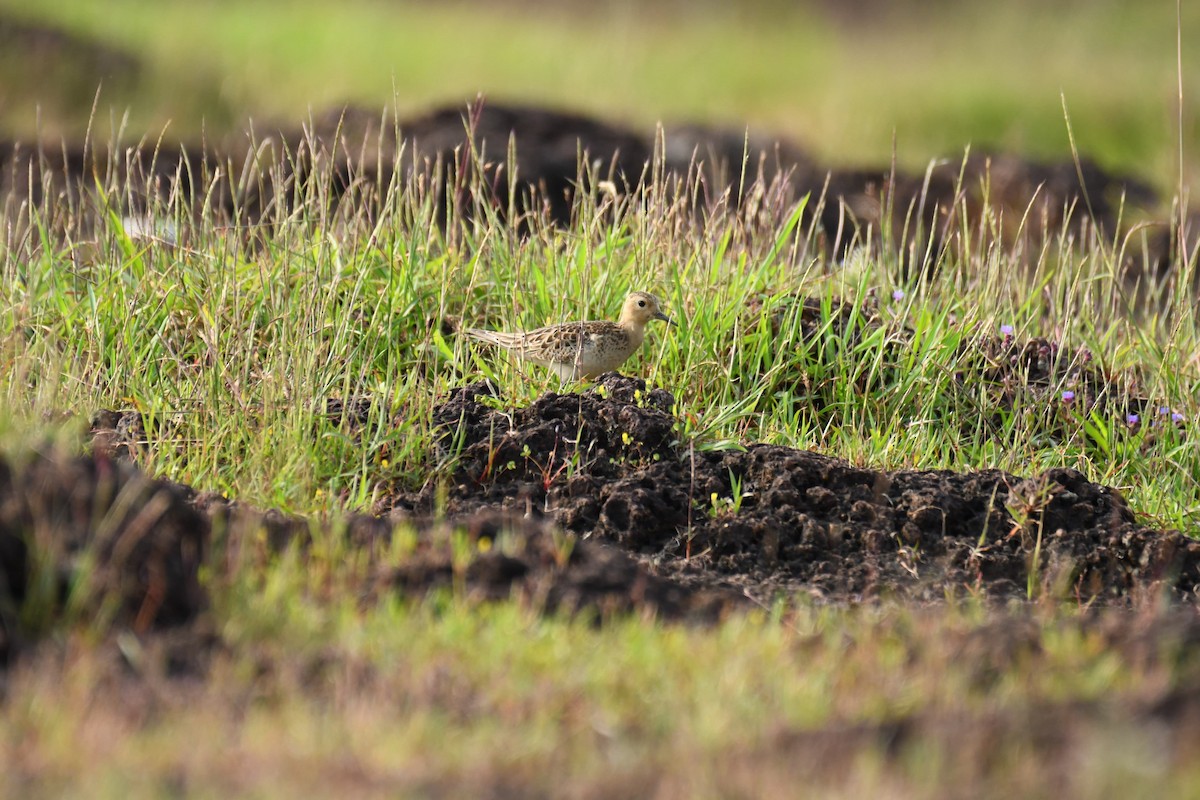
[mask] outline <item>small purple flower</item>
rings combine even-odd
[[[1171,415],[1171,421],[1177,424],[1181,423],[1185,420],[1185,416],[1181,413],[1177,412],[1173,412]]]
[[[1014,326],[1007,324],[1000,326],[1000,332],[1007,338],[1011,337],[1014,333]]]
[[[895,289],[892,294],[893,301],[898,302],[904,299],[905,295],[904,291],[901,289]]]
[[[1070,390],[1062,391],[1061,398],[1065,404],[1069,404],[1074,401],[1076,395],[1074,391]]]
[[[1140,418],[1138,414],[1134,413],[1127,414],[1126,420],[1127,424],[1131,426],[1135,426],[1139,424]]]
[[[1158,407],[1158,414],[1164,416],[1170,414],[1170,409],[1167,407]]]

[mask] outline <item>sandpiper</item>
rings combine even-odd
[[[589,379],[618,368],[639,348],[644,339],[646,324],[653,319],[660,319],[671,325],[675,324],[661,309],[661,303],[655,296],[646,292],[635,291],[626,298],[618,321],[594,321],[572,322],[548,326],[525,332],[503,332],[466,328],[465,333],[474,338],[509,350],[520,358],[549,368],[563,380]]]

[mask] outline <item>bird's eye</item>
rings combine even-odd
[[[638,302],[638,306],[644,308],[646,305],[646,301],[644,300],[639,300]]]

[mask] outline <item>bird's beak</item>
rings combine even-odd
[[[659,311],[655,314],[655,318],[659,319],[672,326],[678,327],[677,323],[674,322],[671,318],[661,311]]]

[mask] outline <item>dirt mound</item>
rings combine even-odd
[[[1200,546],[1183,537],[1142,527],[1117,493],[1068,470],[1052,470],[1028,479],[998,472],[874,472],[810,452],[760,445],[714,453],[681,447],[673,395],[613,373],[582,394],[546,394],[526,408],[508,408],[486,382],[461,387],[435,408],[436,454],[423,488],[394,487],[376,507],[376,515],[343,519],[357,547],[388,539],[392,521],[411,523],[437,553],[436,566],[415,562],[393,577],[402,589],[463,581],[484,598],[517,592],[530,598],[572,593],[576,562],[568,560],[564,574],[539,572],[557,546],[548,523],[577,535],[587,559],[593,542],[602,541],[635,555],[652,574],[700,587],[735,587],[766,603],[778,592],[847,601],[872,596],[935,598],[949,591],[996,597],[1063,596],[1127,600],[1160,588],[1181,599],[1193,596]],[[1149,402],[1099,369],[1085,350],[1073,352],[1041,339],[1022,341],[1007,333],[964,343],[955,383],[984,403],[992,416],[1031,408],[1038,431],[1051,435],[1078,433],[1084,418],[1146,412]],[[511,523],[524,564],[510,574],[483,561],[468,574],[453,569],[440,516],[472,529]],[[812,298],[801,298],[796,312],[801,339],[840,337],[853,344],[882,323],[872,309],[834,300],[828,309]],[[93,452],[132,458],[151,443],[140,414],[103,412],[94,419]],[[250,524],[267,528],[274,551],[309,535],[309,520],[251,511]],[[352,430],[369,422],[369,398],[326,402],[324,413]],[[241,513],[236,502],[195,498],[210,519]],[[907,332],[898,327],[888,346],[903,348]],[[1149,426],[1185,424],[1155,414]],[[583,591],[583,605],[612,605]],[[815,410],[821,407],[820,385],[812,393]],[[1113,423],[1124,429],[1137,427],[1122,418]],[[653,600],[648,605],[665,609],[672,604]]]
[[[19,466],[0,461],[0,573],[5,577],[0,596],[0,617],[5,619],[10,645],[18,634],[11,615],[21,604],[31,604],[37,611],[35,625],[49,626],[60,617],[91,619],[104,628],[113,623],[141,631],[191,622],[208,601],[199,583],[198,571],[207,547],[208,525],[190,506],[178,486],[148,478],[127,463],[104,458],[49,459],[39,457]]]
[[[1160,303],[1170,297],[1173,289],[1195,293],[1200,287],[1200,270],[1180,271],[1178,265],[1195,263],[1200,254],[1200,211],[1192,210],[1181,217],[1176,213],[1172,220],[1145,226],[1144,230],[1132,235],[1125,252],[1125,277],[1127,285],[1153,297],[1157,289]],[[1190,285],[1185,285],[1183,279],[1190,273]]]
[[[419,598],[440,590],[456,590],[478,601],[519,598],[544,611],[592,614],[597,620],[616,612],[646,612],[667,619],[710,622],[745,604],[745,598],[729,590],[695,587],[651,574],[628,555],[602,543],[578,541],[542,519],[489,510],[448,520],[397,515],[387,519],[355,514],[336,519],[312,520],[271,510],[260,510],[182,485],[148,478],[128,461],[132,451],[115,447],[94,456],[60,460],[40,457],[16,466],[0,460],[0,666],[25,642],[37,639],[62,622],[80,621],[147,632],[200,623],[198,640],[217,641],[202,623],[209,596],[198,580],[202,563],[227,577],[241,552],[258,553],[265,563],[287,547],[299,547],[304,558],[310,554],[316,531],[344,530],[350,547],[370,553],[371,569],[359,591],[365,602],[391,592]],[[403,524],[412,535],[412,550],[397,562],[391,546],[396,525]],[[124,428],[145,431],[130,414],[98,413],[98,421],[125,420]],[[98,440],[109,443],[122,437],[114,429],[99,428]]]
[[[679,444],[672,395],[612,373],[582,394],[547,394],[526,408],[504,408],[486,383],[459,388],[435,410],[438,466],[421,491],[396,490],[377,509],[378,514],[314,520],[251,508],[214,494],[144,477],[130,462],[142,448],[158,446],[137,412],[98,412],[93,421],[94,456],[62,460],[40,457],[18,466],[0,465],[0,657],[64,619],[85,619],[146,630],[194,622],[208,603],[197,574],[212,548],[214,570],[235,568],[229,554],[249,549],[267,559],[291,546],[308,558],[316,531],[344,530],[348,546],[372,554],[360,593],[366,599],[394,592],[415,596],[450,588],[482,601],[519,597],[541,609],[591,613],[646,611],[666,618],[711,621],[752,599],[762,604],[799,594],[839,603],[881,597],[934,601],[954,593],[997,599],[1049,597],[1126,603],[1160,595],[1193,602],[1200,582],[1200,542],[1140,525],[1118,493],[1065,468],[1022,479],[1002,472],[874,471],[810,452],[769,445],[703,452]],[[405,525],[412,546],[397,562],[393,548],[396,525]],[[40,615],[17,614],[34,602]],[[16,622],[36,618],[33,629]]]
[[[528,106],[476,102],[464,113],[461,107],[445,107],[401,125],[402,134],[414,145],[410,155],[414,168],[428,170],[437,159],[452,169],[448,187],[455,207],[463,210],[468,186],[477,178],[479,185],[490,188],[490,196],[473,200],[485,202],[503,216],[508,212],[510,179],[518,181],[518,212],[541,208],[558,224],[569,224],[575,195],[580,185],[591,191],[594,181],[611,181],[622,193],[639,185],[651,153],[647,139],[631,131],[584,116]],[[508,175],[508,155],[511,147],[520,170],[513,176]],[[589,171],[580,176],[580,156]],[[473,160],[472,149],[480,158]]]
[[[254,125],[255,133],[218,142],[150,142],[113,150],[70,142],[0,142],[0,210],[17,236],[34,236],[28,204],[39,209],[50,230],[87,238],[112,209],[127,220],[126,231],[132,238],[161,229],[163,204],[180,204],[172,218],[234,223],[249,241],[268,234],[272,221],[284,220],[303,202],[311,214],[352,226],[378,217],[393,181],[425,191],[441,222],[492,215],[528,231],[535,216],[557,226],[570,225],[581,195],[602,204],[662,180],[665,201],[699,217],[732,209],[739,229],[750,239],[770,241],[806,195],[801,221],[817,256],[838,260],[857,242],[892,249],[913,276],[929,269],[944,253],[969,261],[994,246],[1034,260],[1047,240],[1064,231],[1080,242],[1112,242],[1120,234],[1123,203],[1151,211],[1158,201],[1153,189],[1134,176],[1112,173],[1089,159],[1041,162],[1001,153],[951,157],[919,173],[881,167],[833,168],[817,163],[802,146],[785,138],[704,125],[669,125],[656,132],[634,130],[576,114],[539,107],[477,101],[403,119],[355,106],[330,109],[304,126]],[[1170,280],[1181,257],[1168,224],[1125,249],[1124,282],[1145,294]],[[186,230],[181,230],[158,236],[174,243]],[[97,197],[97,178],[106,191]]]
[[[756,444],[743,451],[699,452],[677,444],[670,393],[648,389],[642,381],[609,374],[584,394],[547,394],[527,408],[498,408],[484,383],[456,390],[435,413],[449,467],[447,478],[416,493],[396,492],[382,507],[428,514],[440,493],[451,515],[500,508],[514,513],[543,514],[584,539],[609,541],[639,556],[654,572],[705,585],[736,586],[765,603],[778,593],[807,593],[833,601],[888,596],[934,599],[953,591],[997,598],[1052,596],[1124,600],[1159,591],[1190,600],[1200,579],[1200,542],[1139,525],[1119,494],[1063,468],[1025,479],[994,470],[975,473],[872,471],[811,452]]]

